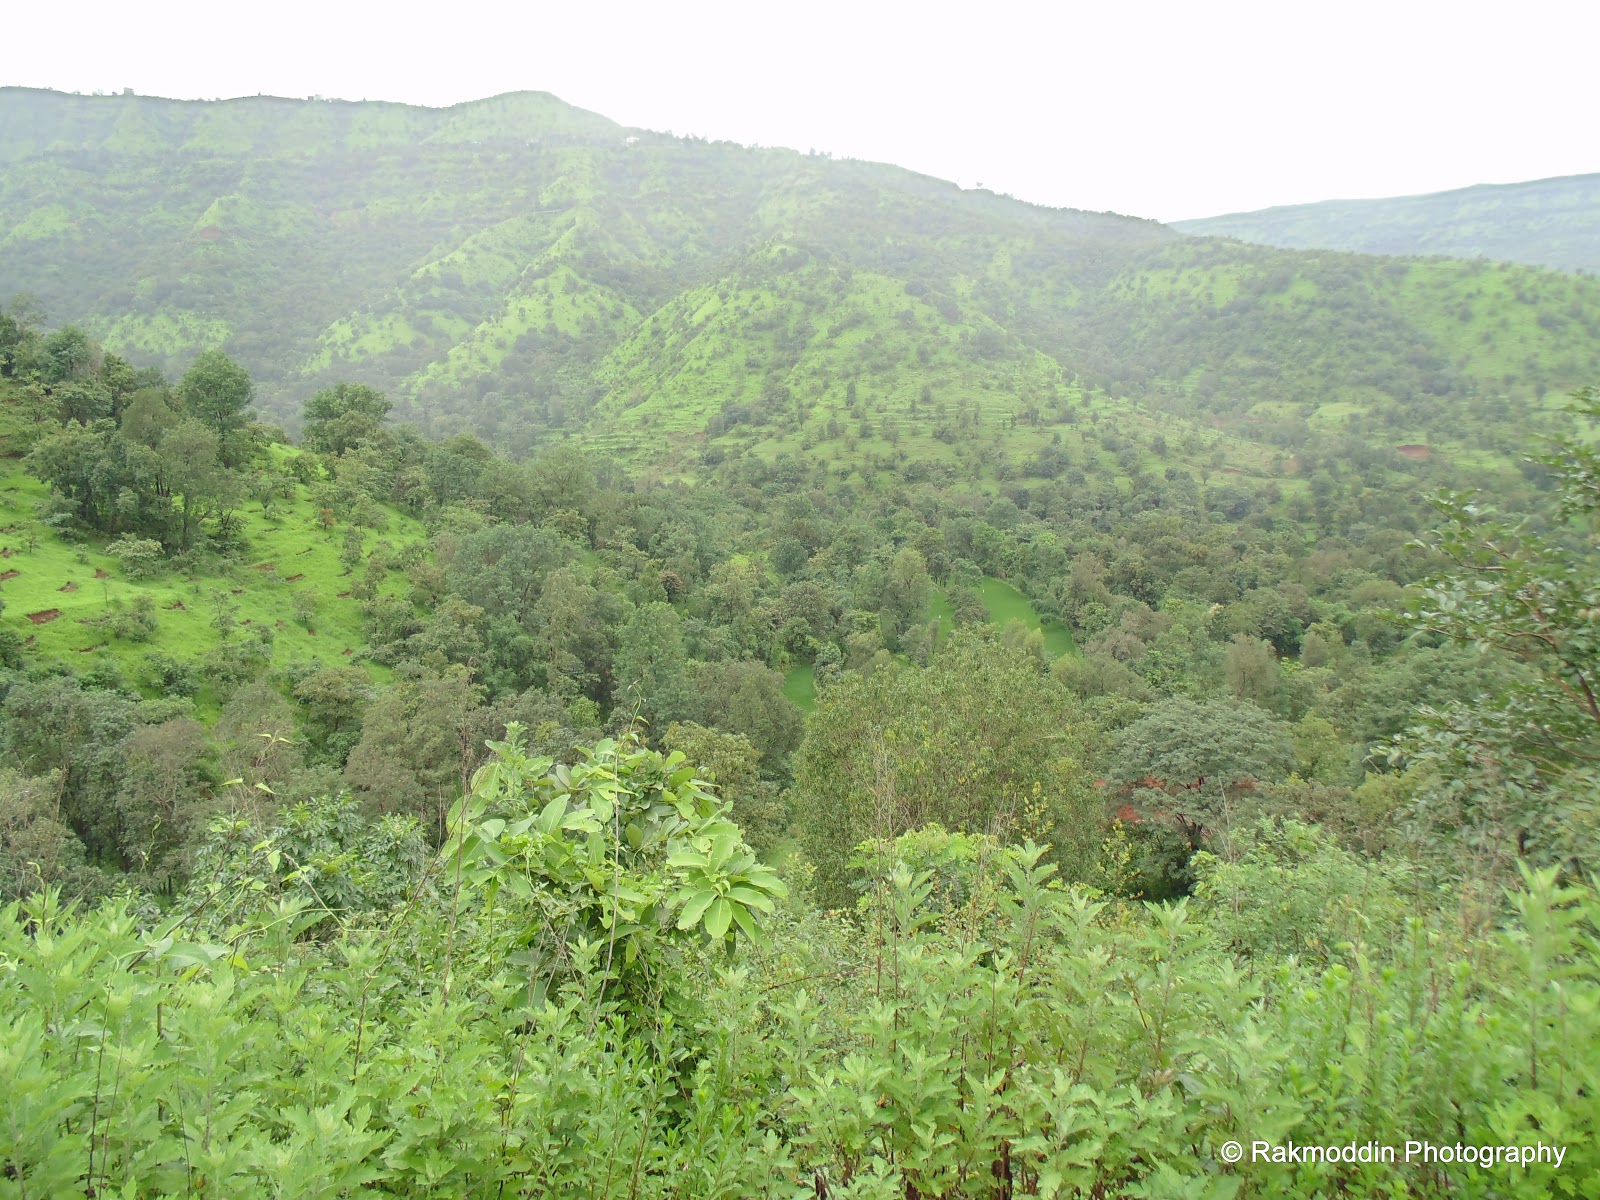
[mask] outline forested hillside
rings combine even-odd
[[[554,433],[580,435],[641,460],[669,447],[679,469],[693,470],[697,452],[754,439],[764,456],[841,441],[850,387],[901,430],[932,439],[958,401],[975,406],[990,423],[1033,427],[1082,389],[1227,423],[1379,415],[1411,442],[1438,440],[1457,405],[1477,399],[1528,401],[1565,394],[1597,373],[1597,283],[1529,268],[1366,258],[1191,241],[1147,220],[1037,207],[884,166],[623,129],[543,94],[516,94],[445,110],[262,97],[210,103],[0,89],[0,295],[31,292],[54,321],[82,323],[112,350],[176,371],[202,349],[223,348],[257,377],[263,410],[290,428],[317,387],[347,379],[381,388],[432,437],[470,430],[518,453]]]
[[[1600,709],[1597,705],[1600,334],[1592,280],[1526,268],[1244,248],[1117,216],[1046,211],[883,167],[630,132],[539,95],[439,110],[260,99],[209,105],[15,91],[0,93],[0,285],[28,293],[0,306],[0,1091],[0,1195],[852,1197],[1588,1197],[1598,1192]],[[1420,1138],[1451,1157],[1272,1158],[1254,1145],[1404,1146]]]
[[[1173,227],[1189,233],[1290,248],[1329,249],[1402,256],[1439,255],[1464,259],[1483,258],[1588,273],[1600,272],[1600,174],[1562,177],[1510,184],[1482,185],[1426,195],[1359,200],[1334,200],[1175,222]]]

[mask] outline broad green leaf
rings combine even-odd
[[[767,942],[756,921],[743,906],[736,903],[731,906],[733,917],[739,928],[755,945],[765,947]]]
[[[706,915],[705,926],[707,933],[714,939],[719,939],[725,936],[732,919],[733,907],[727,899],[719,896],[711,905]]]
[[[567,806],[567,800],[565,796],[558,796],[549,802],[540,813],[539,820],[539,827],[546,832],[552,832],[557,828],[566,812]]]
[[[711,904],[718,899],[717,894],[709,889],[702,889],[695,892],[685,904],[677,920],[677,929],[684,930],[692,928],[701,918]]]
[[[740,833],[735,829],[726,829],[715,834],[712,840],[712,848],[710,856],[710,866],[718,868],[722,867],[738,846],[740,839]]]
[[[728,896],[733,899],[741,902],[745,905],[770,914],[774,909],[773,902],[766,894],[751,887],[743,885],[735,885],[729,889]]]

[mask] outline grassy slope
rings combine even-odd
[[[22,633],[41,659],[60,659],[80,673],[109,658],[131,683],[142,679],[144,658],[154,652],[194,664],[220,641],[213,623],[219,597],[233,602],[240,625],[273,629],[272,663],[278,667],[317,661],[330,665],[360,661],[376,678],[386,678],[388,669],[361,659],[364,644],[360,603],[349,595],[352,581],[339,560],[343,529],[323,530],[317,510],[303,489],[269,518],[254,504],[241,510],[250,552],[240,564],[222,574],[188,577],[172,572],[147,580],[126,579],[117,561],[103,551],[103,541],[67,542],[38,524],[34,514],[48,490],[24,471],[19,458],[0,459],[0,577],[0,598],[6,606],[0,620]],[[117,638],[92,623],[120,605],[130,608],[141,595],[153,601],[158,628],[147,643]],[[365,533],[369,553],[383,539],[397,548],[423,538],[425,533],[416,521],[390,510],[388,530]],[[316,598],[316,611],[309,627],[294,621],[294,595],[306,591]],[[5,394],[0,389],[0,448],[15,453]],[[405,594],[404,578],[393,573],[380,588],[384,593]],[[60,615],[36,624],[29,615],[52,612]],[[213,698],[200,696],[203,712]],[[279,446],[275,454],[298,453]]]
[[[940,409],[950,415],[958,403],[976,409],[990,428],[999,429],[1024,405],[1067,395],[1070,385],[1060,367],[1009,336],[979,311],[941,310],[922,297],[910,296],[901,281],[869,272],[844,273],[793,247],[777,244],[766,249],[738,272],[682,295],[649,319],[602,363],[598,376],[607,390],[598,412],[604,430],[593,437],[610,452],[626,457],[659,454],[662,441],[678,447],[695,441],[724,405],[760,405],[770,397],[773,414],[793,415],[783,429],[763,429],[753,444],[764,457],[822,447],[836,460],[858,461],[874,454],[905,454],[923,461],[954,460],[950,447],[933,436]],[[998,350],[992,359],[975,359],[967,347],[980,330],[988,331]],[[853,417],[845,405],[849,383],[855,382],[861,411]],[[861,435],[863,418],[872,431]]]
[[[1019,621],[1030,630],[1039,629],[1044,633],[1046,654],[1052,658],[1058,658],[1074,649],[1071,633],[1058,621],[1042,621],[1036,609],[1014,586],[1000,579],[986,578],[981,584],[980,593],[989,612],[991,622],[1003,627],[1014,621]]]

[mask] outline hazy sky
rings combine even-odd
[[[1600,25],[1596,3],[1323,0],[1022,4],[1001,0],[953,6],[875,2],[613,3],[367,3],[235,0],[82,0],[63,9],[35,3],[9,6],[0,83],[203,98],[265,93],[395,100],[437,106],[516,89],[541,89],[629,125],[881,160],[1045,204],[1124,212],[1167,220],[1334,197],[1382,196],[1600,170],[1593,56]]]

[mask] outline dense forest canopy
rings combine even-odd
[[[1279,1196],[1593,1195],[1600,946],[1597,669],[1600,340],[1591,281],[1518,267],[1254,250],[1115,216],[1046,211],[878,166],[662,137],[527,94],[441,111],[261,99],[214,104],[0,93],[0,284],[30,291],[0,307],[0,904],[0,1195]],[[1561,1147],[1561,1161],[1273,1161],[1227,1151],[1256,1143]],[[119,203],[140,217],[114,252],[105,234]]]

